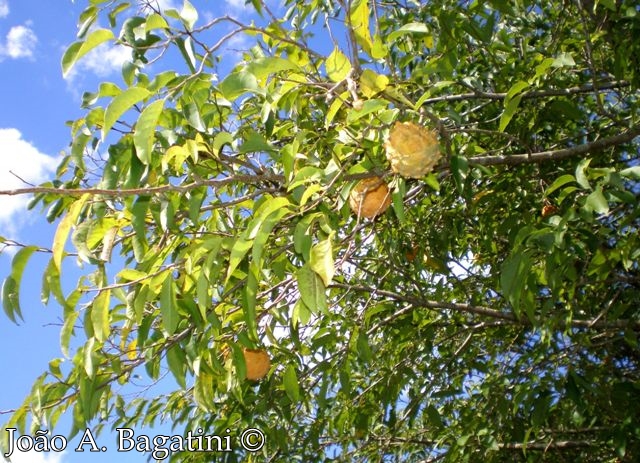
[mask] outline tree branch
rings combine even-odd
[[[592,442],[586,441],[551,441],[546,443],[542,442],[509,443],[497,444],[501,449],[514,450],[529,450],[536,451],[559,450],[590,447],[596,445]]]
[[[621,134],[605,138],[573,147],[569,148],[532,153],[507,155],[500,155],[472,157],[468,159],[469,164],[487,166],[504,165],[508,165],[512,166],[527,163],[539,163],[552,160],[559,160],[594,152],[629,142],[640,135],[640,125],[636,125]]]
[[[210,179],[197,181],[184,185],[165,185],[153,187],[149,187],[125,189],[113,189],[91,188],[67,189],[48,187],[33,187],[8,190],[0,190],[0,196],[9,196],[25,194],[56,194],[66,196],[80,196],[85,194],[106,196],[113,197],[123,197],[137,195],[151,195],[172,192],[184,193],[203,186],[212,187],[219,187],[237,182],[251,184],[255,184],[266,181],[277,182],[283,182],[285,177],[275,174],[270,174],[265,172],[259,176],[255,175],[237,175],[221,179]]]
[[[371,329],[374,330],[410,311],[417,307],[427,308],[433,310],[448,310],[482,316],[505,321],[517,325],[531,326],[535,324],[526,317],[520,318],[516,317],[512,312],[505,312],[487,307],[461,303],[453,303],[441,301],[432,301],[413,296],[361,285],[352,285],[341,283],[334,283],[329,286],[374,294],[410,304],[409,306],[399,310],[382,320]],[[574,319],[569,322],[559,321],[556,326],[561,329],[571,328],[602,329],[616,329],[629,328],[640,330],[640,321],[627,319],[607,321],[595,319],[579,320]]]
[[[479,91],[480,90],[469,93],[452,95],[445,95],[426,99],[422,104],[424,105],[443,102],[461,101],[475,99],[502,100],[506,98],[507,93],[498,93]],[[558,96],[564,96],[592,92],[596,90],[592,83],[580,86],[572,87],[564,89],[557,89],[534,91],[527,92],[522,94],[522,99],[531,99]],[[618,89],[627,87],[631,84],[626,81],[612,81],[614,82],[604,83],[597,87],[597,91]]]

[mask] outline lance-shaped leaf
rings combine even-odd
[[[167,334],[171,335],[175,333],[179,319],[179,315],[177,309],[176,297],[172,278],[171,274],[168,274],[162,285],[160,296],[160,310],[162,318],[162,325]]]
[[[320,277],[313,271],[309,265],[303,265],[296,273],[296,277],[298,285],[298,289],[303,302],[312,313],[323,312],[328,312],[325,287]]]
[[[19,250],[13,258],[11,266],[11,274],[5,280],[2,287],[2,302],[4,310],[10,320],[16,323],[16,316],[22,320],[22,315],[19,300],[19,291],[24,269],[30,256],[37,250],[37,246],[28,246]]]
[[[76,221],[89,196],[88,194],[83,194],[76,202],[71,205],[67,214],[61,221],[55,233],[52,247],[53,259],[54,264],[59,271],[64,251],[64,247],[70,231],[73,225]]]
[[[117,120],[134,105],[139,102],[148,97],[150,94],[149,90],[141,87],[130,87],[115,97],[107,107],[105,111],[104,120],[104,125],[102,128],[102,140],[104,141],[108,132],[109,132]]]
[[[155,130],[159,119],[163,109],[165,100],[161,99],[153,102],[146,107],[142,112],[136,124],[135,130],[133,138],[137,156],[143,164],[147,165],[149,164],[155,138]]]
[[[68,47],[63,56],[62,63],[63,76],[66,77],[74,65],[79,59],[104,42],[115,39],[112,31],[108,29],[97,29],[90,34],[85,41],[81,41],[75,42]]]
[[[326,287],[331,283],[331,281],[335,272],[332,245],[332,235],[315,245],[311,250],[309,264],[312,270],[318,274]]]

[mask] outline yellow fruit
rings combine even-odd
[[[271,364],[269,355],[266,351],[259,349],[253,349],[243,348],[243,353],[246,366],[246,378],[250,380],[255,381],[262,379],[269,371]]]
[[[435,132],[410,122],[396,123],[390,132],[385,145],[387,158],[390,162],[392,171],[404,177],[421,178],[430,172],[441,157],[439,146]]]
[[[391,202],[391,194],[387,185],[382,178],[378,177],[363,178],[351,191],[349,199],[349,204],[353,212],[360,217],[372,218],[386,211]]]

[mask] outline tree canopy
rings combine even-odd
[[[211,18],[186,0],[180,9],[160,9],[155,1],[125,2],[90,0],[78,21],[78,38],[61,57],[64,74],[100,43],[129,47],[131,55],[118,82],[104,82],[83,96],[84,116],[70,123],[71,143],[53,182],[1,194],[35,194],[31,205],[58,223],[42,282],[42,299],[62,306],[61,351],[6,424],[24,431],[55,426],[63,412],[72,413],[75,433],[89,427],[96,430],[169,422],[181,433],[200,428],[213,435],[253,427],[265,432],[265,446],[255,455],[238,447],[227,453],[174,453],[170,461],[456,461],[638,461],[640,457],[640,271],[639,58],[640,10],[632,0],[527,1],[285,0],[280,5],[264,0],[250,0],[256,19],[247,23],[230,16]],[[389,133],[400,125],[436,141],[437,163],[413,176],[391,171]],[[19,292],[27,259],[40,249],[29,245],[18,250],[2,290],[2,306],[11,321],[22,318]],[[133,375],[156,382],[169,375],[171,387],[130,395]],[[364,214],[358,201],[380,186],[389,205]],[[221,49],[241,35],[248,44],[231,66]],[[61,289],[70,265],[79,265],[83,274],[71,292]],[[259,355],[267,375],[256,369],[246,352]],[[373,176],[376,183],[355,195],[356,184]]]

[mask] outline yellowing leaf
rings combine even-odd
[[[369,28],[369,16],[370,12],[368,6],[369,0],[355,0],[352,4],[349,18],[355,37],[356,41],[363,49],[366,53],[371,54],[373,44],[371,40]]]
[[[325,65],[328,77],[335,82],[339,82],[343,80],[348,76],[352,69],[351,64],[346,56],[336,47],[326,60]]]
[[[318,274],[326,287],[330,284],[335,271],[334,265],[334,261],[332,253],[332,235],[315,245],[311,250],[309,264],[312,270]]]
[[[93,302],[91,309],[91,320],[93,327],[94,335],[99,342],[104,342],[110,334],[110,323],[109,312],[111,295],[111,291],[107,289],[100,292]]]
[[[137,339],[133,339],[129,344],[126,350],[126,353],[129,360],[134,360],[136,359],[138,355],[137,348]]]
[[[184,0],[183,7],[180,13],[180,17],[183,21],[188,30],[192,30],[194,25],[198,18],[198,12],[188,0]]]
[[[54,266],[59,270],[61,266],[61,263],[64,251],[64,247],[72,226],[76,221],[84,205],[89,197],[89,194],[84,193],[77,201],[71,205],[67,214],[61,221],[54,236],[52,248]]]
[[[389,80],[387,76],[378,74],[370,69],[365,69],[360,78],[360,89],[362,93],[365,97],[370,98],[376,94],[385,90],[389,84]]]

